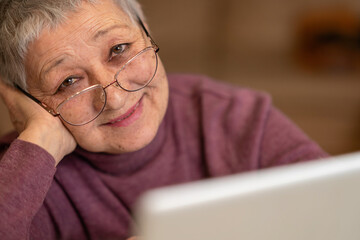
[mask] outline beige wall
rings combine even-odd
[[[349,8],[360,15],[360,1],[352,0],[218,0],[139,0],[142,4],[150,25],[152,34],[160,47],[160,55],[166,67],[169,72],[189,72],[206,74],[223,81],[267,91],[271,93],[275,104],[291,118],[310,136],[318,142],[324,149],[333,154],[338,154],[352,151],[360,150],[360,73],[310,73],[298,68],[294,63],[292,56],[294,41],[294,33],[298,16],[309,9],[341,5]],[[0,104],[1,116],[1,134],[9,128],[6,112]]]
[[[223,81],[238,85],[264,90],[271,93],[275,104],[291,118],[311,137],[318,142],[324,149],[333,154],[337,154],[360,150],[360,72],[328,73],[311,73],[298,68],[294,63],[293,55],[294,35],[298,17],[307,11],[315,9],[326,9],[330,7],[341,7],[349,9],[360,16],[360,1],[356,0],[240,0],[140,0],[147,16],[153,34],[160,47],[160,54],[169,72],[192,72],[206,74]]]

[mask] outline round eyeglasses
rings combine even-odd
[[[136,92],[146,87],[153,79],[156,74],[158,66],[158,57],[157,52],[160,50],[145,28],[140,19],[139,20],[141,25],[147,36],[150,40],[151,46],[145,48],[139,51],[129,49],[128,51],[123,57],[127,59],[125,63],[121,64],[119,69],[114,76],[114,80],[105,86],[99,84],[90,86],[89,82],[80,80],[66,87],[64,91],[61,92],[62,99],[55,109],[42,102],[18,86],[17,88],[54,116],[59,117],[68,124],[76,126],[84,125],[96,119],[101,114],[105,107],[107,99],[106,88],[113,86],[128,92]]]
[[[60,103],[56,109],[57,112],[64,121],[72,125],[78,126],[86,124],[97,118],[101,113],[105,107],[107,98],[105,89],[113,85],[125,91],[130,92],[138,91],[146,87],[153,79],[156,73],[158,65],[158,59],[155,47],[147,47],[128,60],[115,75],[115,80],[107,85],[103,86],[99,84],[91,86],[86,86],[87,82],[78,84],[77,88],[84,89],[76,93],[69,97],[61,103]]]

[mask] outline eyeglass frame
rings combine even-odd
[[[60,103],[57,108],[65,102],[83,92],[99,86],[101,86],[105,94],[105,100],[104,105],[100,112],[91,120],[81,124],[74,124],[69,122],[62,117],[61,114],[29,93],[23,89],[17,84],[14,86],[19,90],[25,95],[39,105],[50,114],[55,117],[60,117],[64,121],[69,124],[75,126],[81,126],[89,123],[97,118],[103,111],[106,105],[106,93],[105,89],[114,84],[114,83],[118,83],[117,78],[119,74],[130,62],[149,48],[153,48],[155,52],[156,57],[158,57],[157,54],[160,50],[158,46],[153,39],[146,28],[143,22],[139,16],[136,17],[140,26],[145,33],[148,38],[150,39],[151,47],[147,47],[143,49],[133,56],[124,64],[120,70],[116,72],[114,76],[115,80],[104,86],[97,84],[88,87],[80,91],[75,93]],[[129,90],[123,87],[119,83],[118,86],[123,90],[129,92],[135,92],[140,90],[144,88],[151,82],[153,78],[156,74],[158,65],[158,60],[157,58],[156,69],[153,76],[151,80],[143,86],[135,90]]]

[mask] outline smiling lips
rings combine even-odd
[[[124,127],[128,126],[134,122],[141,116],[142,110],[142,97],[139,101],[124,114],[116,118],[111,120],[107,123],[105,124],[106,126],[117,127]]]

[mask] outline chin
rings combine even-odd
[[[107,136],[99,140],[93,141],[94,138],[90,137],[90,136],[83,140],[77,141],[79,146],[84,149],[90,152],[95,152],[100,153],[100,152],[112,154],[119,154],[133,152],[137,151],[143,148],[149,144],[155,137],[159,126],[155,127],[149,127],[145,129],[138,130],[138,131],[131,134],[131,137],[121,137],[121,139],[118,138],[118,134],[112,137]],[[89,142],[90,138],[93,140]]]

